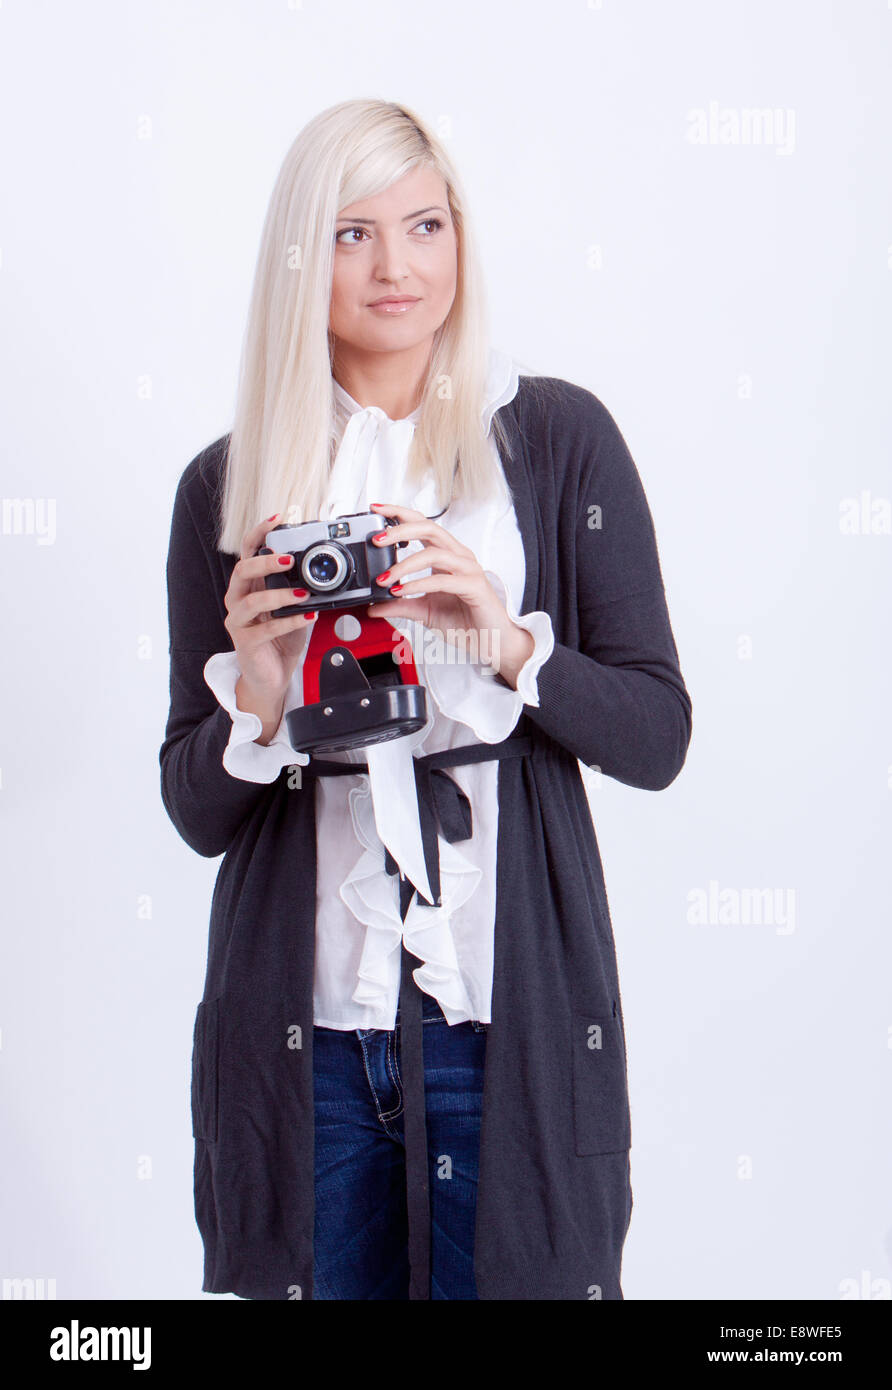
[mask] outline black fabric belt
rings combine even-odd
[[[404,1127],[406,1158],[410,1277],[410,1300],[430,1299],[430,1271],[431,1257],[429,1175],[425,1104],[422,1011],[423,993],[412,976],[418,962],[401,941],[400,1020],[400,1058],[404,1084]],[[441,907],[441,893],[438,833],[450,844],[472,837],[473,821],[469,799],[444,768],[533,753],[531,736],[511,736],[497,743],[473,743],[413,758],[421,835],[428,878],[435,899],[432,904],[406,877],[400,876],[400,912],[403,922],[414,894],[423,906]],[[301,771],[303,776],[367,774],[368,763],[347,763],[313,758]],[[385,868],[391,876],[400,868],[385,846]]]

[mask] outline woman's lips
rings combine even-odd
[[[400,314],[408,311],[415,307],[420,300],[416,300],[400,301],[396,302],[392,301],[373,304],[369,306],[371,310],[380,314]]]

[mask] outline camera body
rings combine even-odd
[[[371,601],[387,601],[399,598],[374,581],[397,561],[397,549],[408,545],[407,541],[376,545],[370,538],[384,529],[398,524],[397,518],[366,512],[292,525],[282,522],[265,535],[266,544],[258,554],[291,553],[295,561],[286,573],[273,573],[265,576],[265,587],[289,590],[302,586],[309,591],[309,599],[273,610],[272,617],[286,617],[300,612],[350,608]]]

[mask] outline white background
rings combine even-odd
[[[298,130],[321,109],[352,96],[382,96],[413,106],[445,138],[466,183],[485,264],[494,343],[537,371],[586,385],[611,409],[637,462],[655,519],[672,621],[695,716],[686,769],[663,794],[590,782],[617,942],[629,1049],[634,1207],[622,1280],[627,1299],[888,1297],[892,1278],[890,909],[890,535],[842,532],[845,498],[890,499],[891,13],[884,0],[811,0],[391,3],[14,3],[0,7],[3,497],[56,502],[55,536],[0,534],[5,669],[0,737],[4,927],[0,1017],[4,1150],[0,1203],[0,1277],[55,1279],[57,1298],[202,1298],[202,1247],[192,1211],[189,1067],[217,861],[200,859],[177,835],[160,802],[158,757],[168,700],[165,562],[174,489],[189,459],[230,427],[239,349],[263,216],[282,157]],[[690,112],[718,106],[794,113],[781,145],[691,143]],[[691,922],[689,896],[713,882],[731,895],[776,890],[793,923]]]

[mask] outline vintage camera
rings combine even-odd
[[[399,519],[366,512],[341,516],[327,521],[318,520],[296,525],[281,523],[267,533],[259,554],[292,553],[295,562],[286,573],[273,573],[265,577],[266,587],[287,590],[304,586],[311,596],[299,604],[289,604],[273,611],[272,617],[286,617],[300,612],[348,608],[372,601],[397,600],[397,596],[375,582],[378,575],[389,569],[397,561],[397,550],[407,545],[407,540],[375,546],[370,536],[399,523]]]

